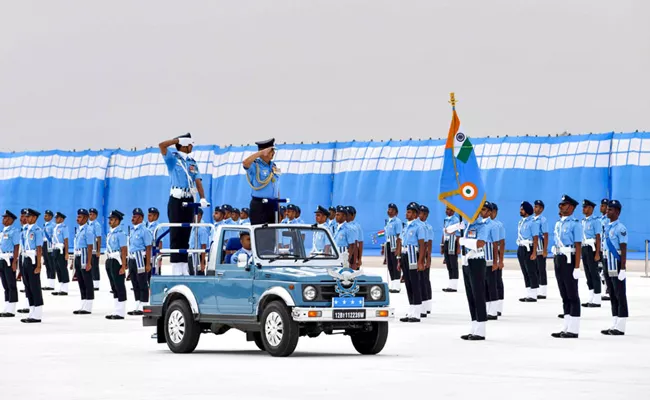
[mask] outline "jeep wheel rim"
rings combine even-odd
[[[265,335],[268,343],[273,346],[277,346],[281,343],[283,336],[283,323],[281,317],[277,312],[273,311],[268,316],[265,323]]]
[[[184,336],[185,330],[185,323],[184,318],[182,312],[178,310],[174,310],[171,314],[168,321],[168,330],[169,336],[171,340],[174,344],[179,344],[182,340]]]

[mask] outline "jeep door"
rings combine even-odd
[[[248,267],[239,267],[234,263],[228,262],[232,255],[233,242],[238,243],[240,232],[244,231],[251,232],[247,227],[222,228],[221,235],[217,245],[222,246],[221,259],[216,261],[215,270],[216,286],[217,306],[219,314],[226,315],[252,315],[253,311],[253,302],[252,297],[254,272],[252,268]]]

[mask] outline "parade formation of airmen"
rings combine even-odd
[[[36,323],[43,321],[43,291],[52,291],[53,296],[68,296],[71,269],[80,288],[81,304],[75,315],[91,315],[100,280],[99,256],[105,243],[105,268],[114,301],[114,311],[106,319],[121,320],[127,315],[140,316],[149,300],[153,248],[162,244],[154,238],[160,213],[155,207],[149,207],[146,214],[141,208],[132,209],[131,228],[121,225],[125,214],[113,209],[108,216],[108,230],[105,242],[97,208],[77,209],[76,232],[71,244],[63,212],[45,211],[43,228],[38,223],[39,211],[29,208],[20,211],[20,228],[14,225],[17,216],[7,209],[3,216],[4,229],[0,238],[0,276],[4,290],[5,306],[0,317],[14,318],[18,301],[17,281],[22,280],[28,306],[16,312],[29,314],[21,322]],[[623,205],[617,200],[601,199],[599,216],[594,216],[595,202],[583,200],[583,220],[573,214],[579,202],[565,194],[558,203],[559,216],[550,239],[544,201],[522,202],[517,230],[517,255],[526,291],[520,302],[535,303],[548,297],[546,263],[550,243],[556,277],[563,308],[558,316],[564,323],[562,330],[551,335],[557,338],[579,338],[581,308],[600,308],[603,300],[611,300],[612,326],[602,331],[603,335],[620,336],[625,334],[628,311],[626,293],[627,230],[619,219]],[[194,144],[190,134],[162,142],[159,146],[170,175],[170,195],[168,201],[169,223],[199,223],[207,226],[170,227],[170,249],[190,249],[186,252],[171,252],[171,275],[204,275],[213,232],[219,225],[244,225],[280,222],[284,224],[315,224],[329,231],[339,252],[348,254],[350,267],[357,270],[363,265],[364,231],[356,219],[357,209],[352,205],[318,206],[314,212],[314,221],[302,220],[300,206],[280,198],[280,170],[272,160],[275,153],[274,139],[256,143],[259,150],[242,162],[251,191],[250,207],[236,208],[227,203],[213,207],[213,224],[204,224],[202,208],[210,207],[204,196],[198,165],[190,155]],[[470,332],[460,337],[466,341],[486,340],[486,321],[497,321],[503,312],[504,292],[503,280],[506,228],[497,218],[499,208],[496,203],[485,201],[476,219],[467,224],[452,208],[446,208],[440,243],[440,254],[449,274],[444,293],[458,292],[460,262],[471,320]],[[401,220],[398,204],[388,203],[385,228],[376,235],[386,238],[381,250],[387,266],[389,291],[398,294],[404,282],[409,304],[408,312],[400,321],[414,324],[432,312],[432,293],[430,277],[435,229],[428,223],[429,207],[409,201]],[[240,257],[251,257],[250,237],[245,232],[239,236],[241,247],[227,250],[229,262],[236,263]],[[581,305],[578,293],[581,262],[591,298]],[[135,307],[126,314],[127,291],[125,282],[131,280]],[[313,249],[324,252],[324,238],[314,235]],[[41,287],[41,269],[45,266],[47,286]],[[195,211],[186,205],[199,197]],[[609,296],[601,296],[603,283]],[[72,258],[67,254],[72,243]]]

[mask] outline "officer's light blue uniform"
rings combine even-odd
[[[252,224],[250,222],[250,218],[246,218],[244,219],[240,219],[239,221],[239,225],[248,225]]]
[[[75,257],[80,257],[82,265],[84,269],[88,262],[87,255],[87,247],[94,244],[95,239],[95,235],[93,230],[91,226],[87,223],[80,227],[76,234],[74,241],[74,245]]]
[[[461,337],[464,339],[473,340],[474,335],[478,338],[485,338],[485,324],[487,320],[486,292],[486,276],[485,247],[481,248],[477,248],[477,250],[467,249],[467,253],[463,257],[463,272],[465,287],[472,323],[472,329],[471,334]],[[488,225],[477,219],[466,228],[464,237],[468,239],[474,239],[478,241],[483,241],[487,243],[490,239]]]
[[[34,224],[32,225],[26,225],[27,227],[24,231],[22,237],[22,255],[23,261],[21,270],[25,287],[25,293],[29,303],[30,309],[30,319],[34,314],[36,319],[40,320],[40,307],[43,306],[43,300],[40,275],[35,273],[35,269],[37,265],[36,254],[37,248],[42,247],[44,234],[40,226]],[[35,311],[37,307],[39,311]]]
[[[13,225],[4,227],[0,237],[0,276],[4,290],[4,296],[5,306],[4,313],[8,313],[14,315],[15,307],[18,300],[18,293],[15,273],[12,269],[12,265],[15,246],[20,246],[21,240],[21,233],[19,228]]]
[[[107,236],[107,251],[110,255],[117,252],[121,252],[122,247],[127,247],[127,237],[121,225],[119,225],[115,228],[110,230]],[[121,261],[121,255],[120,258]]]
[[[540,231],[539,222],[531,214],[530,216],[520,219],[518,226],[518,235],[517,242],[518,248],[517,255],[527,291],[527,295],[519,301],[537,301],[537,292],[539,288],[539,270],[536,260],[529,260],[533,251],[537,254],[537,249],[532,247],[534,237],[538,236]]]
[[[546,218],[544,215],[540,215],[533,218],[537,221],[537,227],[539,228],[538,233],[538,243],[537,254],[542,256],[544,248],[544,234],[549,234],[548,227],[548,223]]]
[[[238,250],[232,255],[231,260],[230,259],[231,264],[237,264],[240,258],[242,258],[242,260],[246,260],[246,262],[247,266],[250,262],[251,257],[252,259],[252,252],[251,250],[247,250],[242,247],[242,248]]]
[[[338,249],[339,253],[347,252],[350,245],[355,243],[356,234],[347,222],[342,223],[337,225],[336,230],[334,236],[335,243]]]
[[[427,234],[425,226],[423,222],[417,218],[406,223],[401,239],[402,243],[401,247],[402,251],[400,265],[402,269],[410,307],[409,314],[409,318],[413,318],[418,321],[425,310],[421,309],[423,298],[421,279],[423,279],[422,274],[418,269],[418,263],[420,251],[424,250],[419,248],[419,240],[427,241]],[[419,205],[411,203],[409,207],[415,207],[415,212],[419,211]]]
[[[46,242],[48,247],[48,252],[52,252],[52,241],[53,231],[56,224],[53,220],[49,220],[51,221],[45,222],[43,229],[44,233],[44,242]]]
[[[137,265],[138,273],[143,273],[145,268],[145,259],[147,246],[151,246],[153,239],[151,232],[142,224],[135,226],[131,233],[129,240],[129,258],[134,259]]]
[[[279,175],[274,173],[274,168],[277,168],[275,162],[272,161],[268,164],[260,158],[257,158],[246,171],[248,181],[251,186],[251,196],[256,198],[277,199],[279,196]]]
[[[146,227],[150,232],[152,236],[152,238],[154,237],[154,233],[156,229],[159,225],[159,221],[157,220],[153,222],[146,222]]]
[[[183,157],[180,153],[169,149],[163,158],[168,170],[170,179],[171,189],[181,189],[180,193],[181,197],[176,198],[193,198],[192,190],[196,179],[200,174],[197,162],[190,156]],[[190,181],[192,185],[190,188]]]
[[[16,245],[20,245],[21,241],[21,235],[20,228],[13,225],[4,228],[0,237],[0,249],[3,255],[8,255],[13,259],[14,247]],[[8,263],[9,267],[12,264]]]
[[[65,239],[69,239],[69,230],[64,221],[60,224],[56,224],[53,230],[52,239],[52,244],[53,248],[61,251],[61,252],[69,250],[64,248]]]
[[[621,244],[628,244],[628,232],[625,226],[618,219],[608,225],[606,229],[606,248],[608,267],[608,271],[604,272],[607,287],[609,288],[612,314],[614,321],[614,327],[611,329],[600,332],[606,335],[621,335],[625,333],[626,327],[626,321],[629,315],[627,298],[626,293],[626,273],[623,269],[621,263]],[[610,208],[612,203],[616,205],[620,205],[617,200],[610,201]]]
[[[325,253],[325,246],[329,244],[329,240],[326,233],[321,231],[314,231],[312,241],[312,249],[311,253]],[[327,230],[327,223],[323,224],[319,224],[318,227]]]

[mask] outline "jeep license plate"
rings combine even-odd
[[[333,319],[337,320],[340,319],[353,319],[357,320],[366,318],[366,310],[344,309],[338,310],[334,309],[333,312]]]

